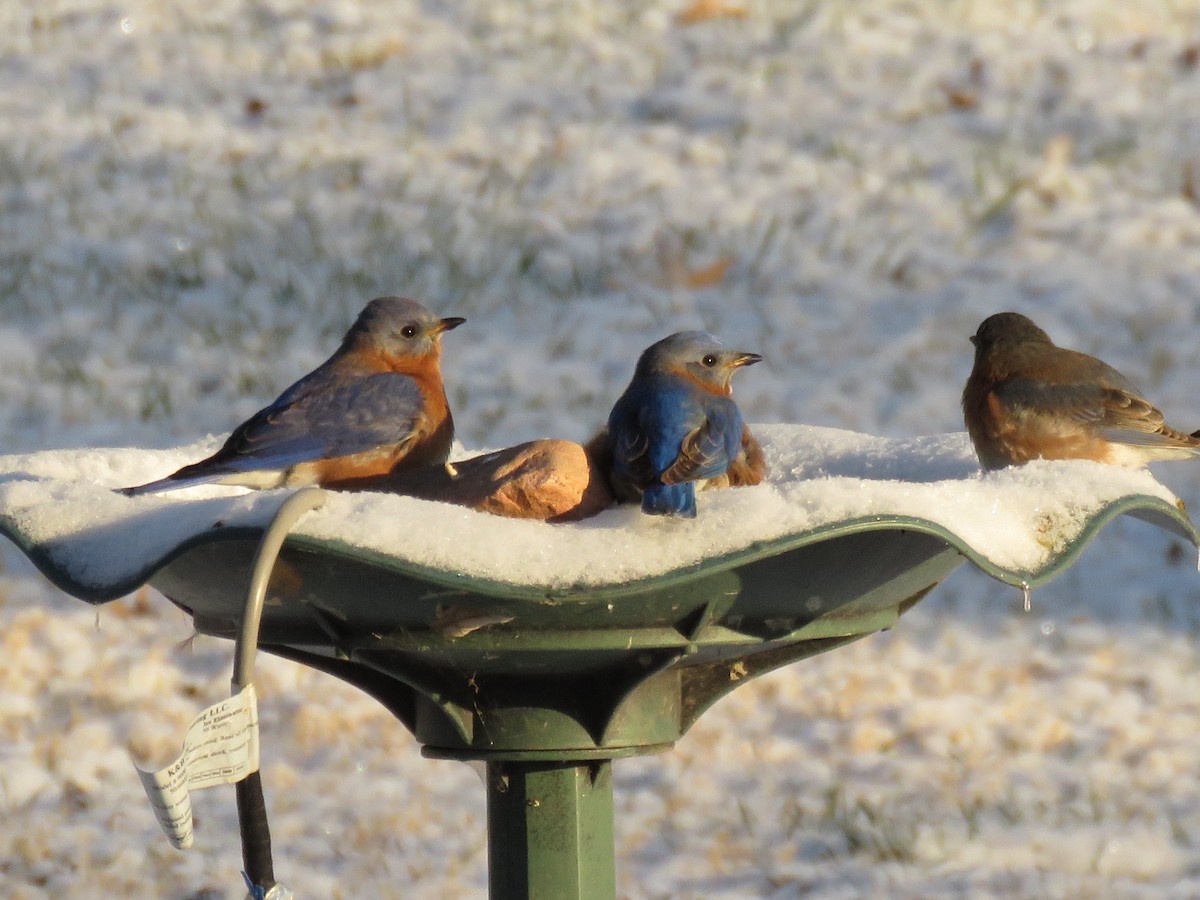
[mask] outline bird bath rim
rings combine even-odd
[[[624,582],[553,587],[534,587],[458,573],[409,561],[333,538],[320,538],[302,534],[289,534],[285,546],[351,559],[453,589],[466,589],[498,598],[567,601],[577,597],[616,599],[725,570],[834,537],[876,530],[892,529],[918,531],[940,539],[990,577],[1016,587],[1036,587],[1048,582],[1074,563],[1089,542],[1110,522],[1124,514],[1162,528],[1200,548],[1200,533],[1182,508],[1155,497],[1135,493],[1117,498],[1090,512],[1084,525],[1065,546],[1050,554],[1044,566],[1028,570],[999,566],[947,527],[921,517],[902,515],[865,515],[762,541],[659,574]],[[104,604],[126,595],[153,580],[153,576],[189,550],[212,541],[254,539],[263,534],[260,526],[231,526],[192,535],[124,577],[105,583],[92,583],[72,576],[54,557],[26,535],[10,517],[0,514],[0,533],[12,541],[47,579],[69,595],[93,604]]]

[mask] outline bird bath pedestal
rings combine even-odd
[[[615,896],[612,760],[666,750],[719,698],[762,673],[886,628],[965,559],[947,539],[897,520],[852,523],[643,583],[586,592],[512,591],[442,573],[416,571],[386,559],[291,537],[281,553],[262,621],[259,647],[330,673],[376,697],[413,732],[428,757],[486,762],[490,887],[493,898]],[[230,637],[236,633],[259,534],[225,535],[193,545],[154,574],[150,583],[190,613],[202,633]]]

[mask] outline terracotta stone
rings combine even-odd
[[[595,515],[615,502],[606,480],[593,460],[581,445],[563,440],[538,440],[455,463],[451,466],[433,466],[359,482],[355,487],[360,490],[388,491],[426,499],[447,502],[506,517],[537,519],[554,522],[577,520]]]

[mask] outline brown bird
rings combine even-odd
[[[1022,464],[1034,459],[1086,459],[1138,468],[1156,460],[1189,458],[1200,455],[1200,438],[1168,427],[1160,410],[1144,399],[1127,378],[1097,358],[1055,345],[1046,333],[1025,316],[1009,311],[987,317],[970,339],[975,346],[975,361],[961,398],[965,422],[981,465],[988,470]]]

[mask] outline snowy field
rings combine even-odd
[[[487,448],[543,436],[584,439],[604,420],[643,346],[672,331],[700,326],[767,360],[737,377],[737,396],[750,422],[803,422],[898,437],[961,431],[958,397],[972,361],[967,337],[990,312],[1021,310],[1063,344],[1098,354],[1131,377],[1186,431],[1200,425],[1200,3],[711,0],[669,3],[174,2],[71,2],[0,5],[0,443],[3,452],[94,446],[172,447],[223,434],[328,355],[363,302],[382,293],[405,293],[469,322],[445,338],[445,373],[462,443]],[[962,568],[891,631],[766,677],[723,700],[670,754],[617,763],[618,880],[622,897],[953,897],[1188,898],[1200,896],[1200,581],[1190,547],[1138,521],[1110,525],[1069,572],[1035,593],[1025,615],[1019,592]],[[189,622],[160,596],[144,591],[96,611],[55,591],[8,546],[0,573],[0,896],[229,898],[242,896],[232,790],[198,794],[197,848],[175,852],[157,830],[128,755],[168,756],[191,715],[228,692],[230,645],[191,635]],[[467,765],[421,759],[414,741],[372,700],[278,659],[260,664],[266,783],[279,875],[304,897],[481,897],[486,883],[482,784]],[[1163,463],[1154,473],[1193,509],[1200,509],[1200,467]]]

